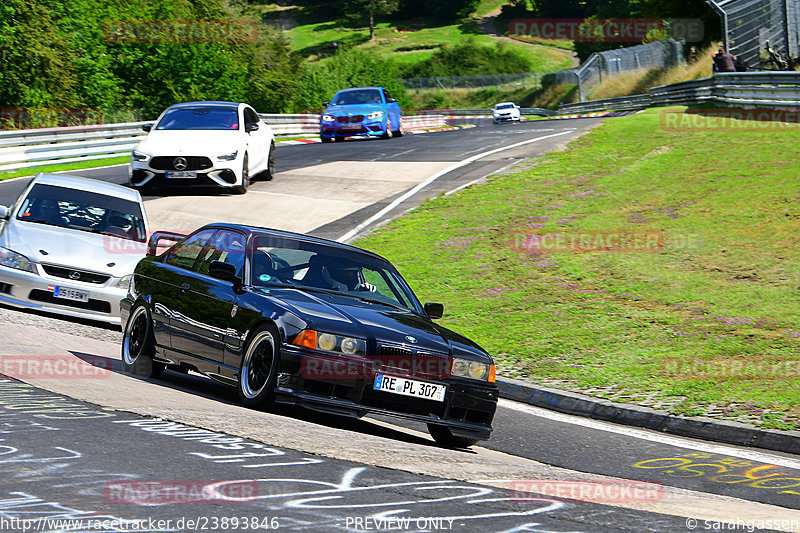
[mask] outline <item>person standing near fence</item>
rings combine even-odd
[[[720,47],[717,53],[712,56],[714,63],[715,71],[720,72],[736,72],[735,62],[736,57],[726,52],[724,48]]]

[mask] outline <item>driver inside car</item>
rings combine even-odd
[[[322,279],[334,289],[342,291],[356,291],[375,292],[377,287],[365,282],[361,267],[354,263],[340,259],[332,258],[329,263],[323,266],[322,271]]]

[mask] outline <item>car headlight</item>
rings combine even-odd
[[[496,378],[496,374],[495,365],[481,362],[454,357],[452,360],[451,373],[454,376],[494,383]]]
[[[0,265],[29,272],[36,273],[36,270],[33,263],[26,257],[20,254],[8,249],[0,247]]]
[[[322,115],[322,121],[327,122],[333,122],[335,119],[335,117],[331,115]]]
[[[133,150],[131,154],[131,159],[135,161],[145,161],[149,160],[151,156],[148,154],[139,151]]]
[[[307,329],[300,332],[292,342],[293,345],[335,353],[341,353],[349,355],[366,355],[366,341],[361,339],[321,332],[315,330]]]
[[[116,288],[124,289],[128,289],[132,277],[133,276],[129,274],[117,279],[113,286]]]
[[[383,111],[374,111],[376,112],[369,113],[367,116],[368,119],[379,119],[383,117],[384,113]]]
[[[222,161],[230,161],[235,160],[238,154],[238,150],[237,150],[230,153],[217,156],[217,160]]]

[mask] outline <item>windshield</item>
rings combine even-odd
[[[203,107],[182,107],[168,110],[155,128],[157,130],[239,130],[238,112],[235,108],[202,106]]]
[[[422,314],[422,308],[410,289],[396,270],[387,262],[364,254],[297,240],[266,235],[256,237],[254,241],[251,265],[251,285],[264,287],[283,286],[342,295]]]
[[[497,106],[496,104],[496,109],[503,109],[514,108],[514,104],[498,104]]]
[[[361,90],[344,91],[337,93],[332,102],[332,105],[352,105],[374,103],[383,103],[380,92],[379,90],[371,89],[367,89]]]
[[[36,184],[24,200],[16,218],[23,221],[102,234],[118,236],[128,240],[146,243],[146,231],[142,212],[139,203],[102,194],[51,185]]]

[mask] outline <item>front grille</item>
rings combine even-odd
[[[176,158],[181,157],[186,160],[187,167],[181,170],[194,171],[207,169],[212,167],[213,164],[210,158],[202,156],[159,156],[154,158],[150,161],[149,166],[154,169],[168,171],[175,170],[179,170],[175,168],[174,163]]]
[[[340,116],[336,118],[337,122],[342,123],[358,123],[363,121],[365,115],[356,115],[352,116]]]
[[[91,299],[87,302],[74,301],[55,297],[51,292],[39,289],[35,289],[30,292],[29,297],[30,300],[82,309],[106,313],[111,313],[111,308],[110,303],[102,300]]]
[[[450,365],[448,356],[444,354],[436,354],[424,352],[413,352],[409,349],[402,347],[385,345],[380,347],[379,354],[380,367],[382,372],[393,373],[423,377],[436,378],[440,379],[449,376]]]
[[[54,265],[43,264],[42,267],[47,274],[51,276],[83,282],[97,284],[105,284],[112,276],[85,271],[67,268]]]

